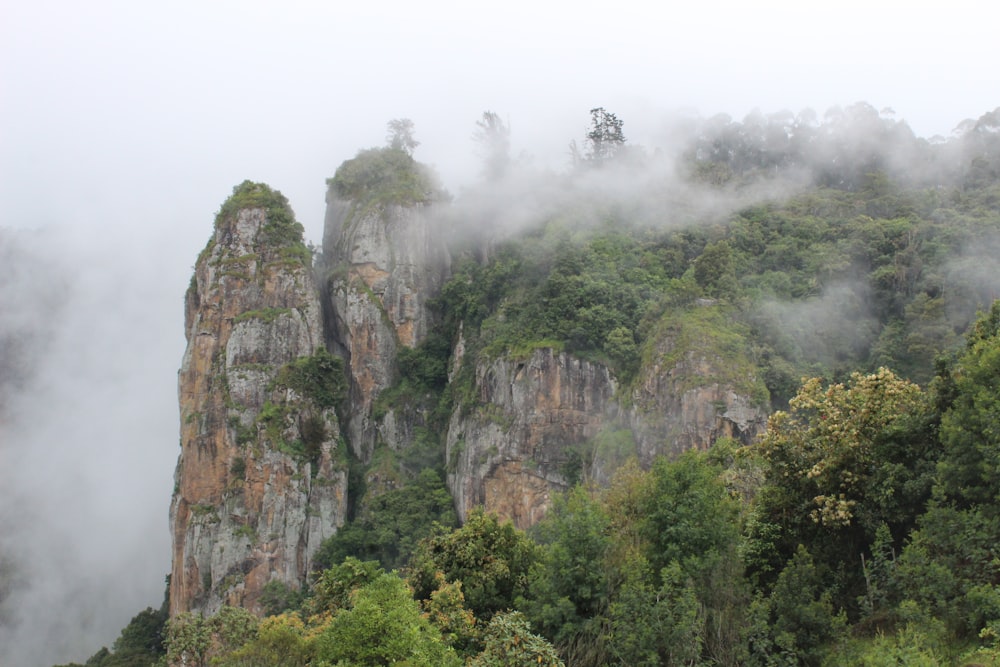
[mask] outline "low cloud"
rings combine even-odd
[[[0,551],[2,584],[0,591],[0,664],[26,666],[84,660],[104,644],[110,644],[134,613],[161,602],[170,553],[167,520],[173,466],[177,452],[176,366],[180,357],[181,301],[173,280],[150,270],[158,265],[152,248],[121,235],[77,227],[18,234],[0,229],[0,248],[4,277],[0,326],[0,393]]]

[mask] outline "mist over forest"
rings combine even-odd
[[[437,223],[449,230],[456,249],[482,244],[477,251],[462,250],[454,271],[472,284],[489,278],[476,272],[507,252],[517,252],[522,272],[508,277],[523,292],[509,294],[509,325],[544,338],[561,336],[579,351],[603,358],[626,380],[637,373],[643,311],[611,326],[573,311],[582,331],[543,326],[514,314],[531,312],[534,297],[559,298],[524,276],[594,260],[593,238],[636,235],[637,272],[646,271],[641,299],[667,309],[699,299],[731,301],[759,348],[773,407],[787,406],[804,374],[842,381],[854,371],[870,372],[884,365],[926,388],[935,375],[935,358],[962,350],[966,330],[1000,293],[1000,108],[958,123],[951,137],[920,138],[893,112],[858,103],[824,112],[753,113],[745,117],[682,115],[644,122],[659,143],[645,145],[630,140],[631,119],[622,115],[621,140],[602,148],[586,135],[587,109],[579,113],[581,131],[565,135],[562,155],[545,160],[476,134],[475,118],[457,132],[467,144],[466,180],[454,184],[437,181],[443,202]],[[134,613],[161,603],[170,550],[166,518],[177,448],[176,370],[183,350],[183,291],[196,253],[166,232],[139,238],[122,229],[106,234],[58,220],[38,231],[0,229],[0,664],[26,665],[83,660],[101,645],[109,646]],[[482,335],[507,344],[517,337],[496,317]],[[628,328],[631,347],[608,347],[608,330]],[[319,219],[303,220],[313,242],[320,242]],[[202,240],[210,234],[211,211],[195,227]],[[522,124],[501,122],[500,130],[515,137]],[[331,166],[353,155],[328,156]],[[697,261],[714,248],[716,261]],[[417,159],[432,146],[412,147]],[[311,183],[335,173],[311,174]]]
[[[32,231],[0,230],[0,313],[0,453],[2,598],[0,605],[0,662],[5,665],[50,664],[88,652],[96,636],[110,642],[135,611],[158,601],[169,564],[164,497],[169,496],[171,472],[177,454],[176,373],[178,347],[176,286],[160,284],[159,261],[148,259],[155,249],[147,247],[140,258],[134,246],[111,243],[98,247],[70,226]]]

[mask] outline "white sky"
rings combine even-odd
[[[765,113],[868,102],[879,109],[890,106],[921,135],[948,134],[958,122],[1000,105],[1000,50],[995,31],[1000,12],[989,3],[852,0],[833,2],[706,1],[681,3],[561,1],[447,2],[443,0],[287,2],[181,0],[175,2],[4,0],[0,16],[0,65],[2,69],[0,222],[18,226],[67,221],[85,205],[99,217],[128,216],[144,227],[167,223],[184,229],[189,254],[205,241],[212,211],[243,178],[263,180],[286,193],[312,238],[319,238],[324,179],[358,149],[383,143],[387,119],[410,116],[423,143],[416,157],[437,166],[451,190],[472,166],[470,136],[481,111],[494,110],[511,121],[515,151],[561,155],[570,139],[583,137],[592,106],[604,106],[624,119],[626,136],[640,144],[654,135],[664,111],[692,107],[704,115],[726,112],[739,119],[756,107]]]
[[[92,507],[120,532],[152,531],[139,547],[132,537],[105,546],[147,566],[151,580],[135,604],[108,624],[117,630],[141,606],[157,604],[168,563],[167,512],[177,448],[175,381],[184,345],[182,299],[193,262],[210,235],[214,213],[236,184],[247,178],[268,183],[286,193],[312,241],[320,240],[326,179],[359,149],[383,143],[388,119],[410,117],[421,142],[415,157],[437,167],[452,193],[477,169],[470,137],[483,110],[498,111],[513,127],[513,148],[560,167],[570,139],[582,140],[592,107],[603,106],[623,119],[629,141],[654,148],[666,112],[692,108],[707,117],[723,111],[738,119],[757,107],[764,113],[867,102],[877,108],[892,107],[920,136],[947,135],[959,122],[1000,106],[1000,46],[995,34],[1000,12],[991,2],[849,1],[834,2],[690,1],[684,3],[561,1],[282,1],[1,0],[0,5],[0,227],[46,228],[64,240],[52,247],[53,262],[89,277],[72,287],[88,291],[65,319],[55,357],[77,359],[76,381],[105,376],[106,385],[75,406],[70,399],[45,413],[49,432],[53,413],[66,412],[77,470],[71,475],[46,467],[47,484],[104,486],[122,464],[131,480],[117,517],[113,493],[105,491]],[[110,425],[99,437],[73,426],[96,413]],[[114,353],[131,360],[102,375],[98,371]],[[86,645],[93,650],[114,639],[114,632]],[[109,406],[115,392],[127,399]]]

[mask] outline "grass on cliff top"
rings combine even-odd
[[[216,216],[216,227],[236,216],[240,210],[251,209],[263,209],[266,214],[266,221],[263,231],[263,240],[276,247],[303,245],[303,227],[296,219],[286,197],[266,184],[246,180],[234,187],[232,195],[224,202]]]
[[[431,169],[415,160],[404,150],[388,147],[361,150],[355,158],[347,160],[340,165],[332,178],[327,179],[328,186],[340,198],[350,200],[360,205],[391,204],[409,206],[441,200],[446,196]]]

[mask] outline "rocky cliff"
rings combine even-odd
[[[674,456],[690,448],[706,448],[722,436],[748,443],[765,428],[767,415],[766,400],[762,403],[751,365],[734,349],[728,357],[706,350],[707,340],[678,335],[675,326],[667,326],[667,334],[653,342],[649,358],[627,399],[620,394],[619,384],[606,366],[545,348],[536,350],[527,358],[479,359],[476,363],[472,397],[453,411],[447,432],[448,484],[461,518],[478,504],[525,529],[543,517],[552,495],[585,478],[606,485],[618,467],[633,456],[646,467],[658,456]],[[736,368],[751,374],[739,381],[733,377]]]
[[[187,346],[179,374],[181,448],[170,515],[174,549],[170,595],[172,614],[189,610],[213,612],[225,603],[259,610],[260,591],[272,580],[297,589],[304,581],[317,547],[345,520],[347,476],[339,422],[334,407],[342,372],[336,359],[325,353],[320,304],[311,268],[311,257],[284,198],[264,186],[247,182],[237,188],[218,216],[213,236],[198,260],[185,303]]]
[[[471,405],[457,405],[450,421],[446,441],[446,450],[449,463],[448,482],[460,517],[464,518],[472,507],[480,505],[523,528],[532,525],[544,515],[553,492],[566,489],[579,478],[583,464],[582,449],[598,432],[611,416],[616,383],[606,367],[542,347],[525,358],[480,359],[475,367],[474,398]]]
[[[325,293],[330,305],[332,334],[337,345],[347,359],[350,379],[349,440],[356,456],[366,463],[370,461],[377,439],[387,439],[393,448],[405,447],[407,442],[396,440],[406,432],[396,428],[395,415],[391,414],[388,425],[372,417],[376,398],[395,381],[397,349],[401,346],[413,348],[426,337],[432,323],[426,302],[437,294],[449,274],[450,258],[442,235],[436,232],[431,208],[415,201],[406,205],[343,200],[330,188],[324,238],[324,256],[328,277]]]
[[[705,304],[680,317],[668,317],[647,343],[646,355],[630,397],[627,419],[636,442],[638,458],[642,464],[649,465],[656,456],[664,455],[673,456],[692,448],[704,449],[723,436],[748,444],[765,428],[769,409],[767,391],[755,367],[746,356],[746,342],[713,304]]]
[[[559,345],[529,345],[517,353],[484,348],[480,330],[450,313],[438,313],[453,329],[436,321],[428,304],[441,293],[452,268],[446,236],[437,226],[437,206],[409,155],[388,149],[372,151],[344,164],[330,184],[319,282],[299,227],[282,195],[260,184],[243,183],[221,209],[211,240],[198,260],[186,301],[187,347],[180,372],[181,443],[171,515],[174,545],[170,611],[214,611],[227,602],[259,611],[262,589],[272,580],[295,589],[307,580],[318,546],[377,495],[405,484],[425,467],[443,469],[460,518],[478,504],[525,529],[544,516],[553,494],[585,479],[607,484],[617,467],[633,455],[643,463],[727,436],[749,442],[765,425],[768,393],[756,377],[741,331],[711,304],[667,314],[641,346],[642,363],[625,390],[607,365],[562,351]],[[475,280],[465,276],[457,291],[471,295]],[[421,363],[420,377],[405,377],[413,363]],[[362,484],[348,489],[351,465]],[[386,169],[395,176],[373,190]]]

